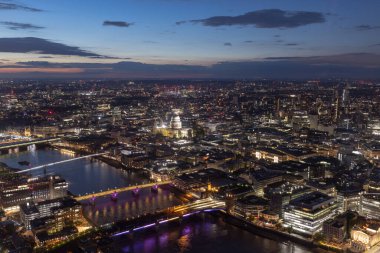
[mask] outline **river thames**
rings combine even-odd
[[[132,237],[122,236],[114,241],[110,247],[105,249],[105,252],[140,253],[152,253],[157,252],[164,253],[183,252],[194,253],[203,252],[214,253],[289,253],[324,252],[322,251],[313,251],[288,241],[275,241],[252,233],[239,228],[224,221],[222,217],[207,214],[188,218],[180,223],[176,222],[172,224],[161,227],[158,229],[151,229],[147,231],[136,233]]]
[[[63,177],[69,184],[69,189],[73,194],[80,195],[92,193],[111,188],[120,187],[130,185],[138,184],[148,181],[138,174],[117,169],[107,164],[96,159],[86,158],[55,165],[50,167],[46,167],[46,174],[54,173]],[[0,156],[0,162],[2,162],[13,168],[25,169],[36,166],[47,164],[54,162],[70,159],[76,157],[73,155],[53,149],[47,148],[45,149],[32,149],[28,151],[18,152]],[[32,171],[29,172],[33,175],[43,175],[44,173],[43,169]],[[26,161],[30,162],[30,166],[22,166],[17,162]]]
[[[304,253],[312,251],[301,246],[288,242],[279,242],[259,236],[224,222],[222,218],[207,216],[202,218],[198,217],[187,220],[180,224],[174,224],[162,227],[157,231],[142,231],[131,238],[120,238],[113,243],[113,252],[129,252],[142,253],[165,252],[169,253],[176,252],[220,252],[224,253],[235,252],[265,253],[288,252]],[[148,181],[137,173],[127,172],[113,167],[95,159],[86,158],[53,166],[47,168],[46,174],[54,173],[59,174],[69,182],[69,190],[74,194],[84,194],[112,188],[143,183]],[[93,223],[100,224],[109,222],[110,218],[121,219],[129,214],[137,214],[137,210],[148,211],[153,208],[162,208],[171,203],[177,205],[179,200],[166,190],[160,189],[159,193],[155,195],[149,191],[143,191],[139,199],[133,200],[131,193],[124,193],[116,204],[107,199],[100,199],[95,207],[85,206],[85,211]],[[37,150],[32,148],[28,151],[18,152],[0,156],[0,162],[6,163],[10,167],[22,169],[73,158],[75,156],[56,150],[47,148]],[[37,170],[32,172],[33,175],[44,175],[44,170]],[[26,161],[30,162],[30,166],[22,166],[17,162]]]

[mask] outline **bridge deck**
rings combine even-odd
[[[65,160],[55,162],[47,164],[41,165],[26,169],[15,172],[17,173],[23,173],[27,172],[44,168],[52,166],[59,164],[73,161],[82,159],[87,158],[104,155],[108,153],[106,152],[102,153],[100,153],[87,155],[73,158]]]
[[[76,197],[74,198],[78,201],[80,201],[92,198],[93,197],[99,197],[103,196],[110,195],[115,192],[120,192],[133,190],[137,188],[139,189],[144,188],[151,187],[157,185],[162,185],[169,184],[172,182],[170,181],[165,181],[161,182],[157,182],[144,184],[140,185],[130,186],[113,189],[95,193],[91,194],[84,195]]]
[[[30,145],[35,144],[45,143],[57,141],[61,140],[61,138],[44,138],[42,139],[36,139],[34,140],[17,142],[7,143],[0,144],[0,149],[6,149],[18,147]]]
[[[190,211],[192,211],[206,209],[225,208],[225,203],[224,201],[216,200],[211,198],[207,198],[205,199],[201,199],[184,205],[176,206],[173,207],[169,209],[170,212],[175,213],[186,213]]]

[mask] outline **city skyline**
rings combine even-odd
[[[373,1],[322,1],[315,2],[303,1],[217,1],[211,0],[205,1],[165,0],[155,1],[146,0],[142,1],[97,1],[85,2],[69,1],[62,2],[54,1],[0,1],[1,20],[0,25],[2,35],[0,39],[0,76],[4,78],[205,78],[229,78],[239,79],[268,78],[292,78],[296,79],[311,78],[355,78],[376,79],[380,77],[380,39],[378,35],[380,28],[379,18],[376,14],[380,9],[380,4]]]

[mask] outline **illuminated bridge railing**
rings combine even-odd
[[[55,162],[47,164],[41,165],[34,167],[22,170],[15,172],[16,173],[23,173],[27,172],[44,168],[52,166],[59,164],[60,164],[73,161],[82,159],[87,158],[104,155],[108,153],[96,153],[98,154],[84,155],[86,156],[77,157],[65,160]]]
[[[35,144],[47,143],[52,142],[59,141],[62,139],[60,138],[46,138],[44,139],[38,139],[29,141],[17,142],[10,143],[0,144],[0,150],[2,149],[17,148],[15,147],[27,146]]]
[[[76,201],[80,201],[88,199],[110,195],[114,194],[115,192],[117,193],[126,191],[130,191],[138,189],[140,189],[157,186],[162,185],[170,184],[172,182],[170,181],[165,181],[161,182],[156,182],[139,185],[130,186],[112,189],[104,191],[94,193],[80,196],[75,197]]]
[[[180,214],[187,214],[190,212],[201,210],[212,209],[224,209],[225,207],[225,202],[223,201],[217,200],[210,198],[205,198],[207,199],[202,199],[183,205],[171,207],[168,211],[171,213]]]
[[[184,207],[188,207],[186,208],[185,208],[187,212],[184,214],[177,214],[179,213],[174,214],[170,217],[167,217],[163,219],[160,219],[155,222],[153,222],[124,230],[125,231],[118,232],[112,235],[112,237],[117,237],[123,235],[129,234],[137,231],[147,229],[151,227],[158,226],[162,224],[170,222],[194,215],[199,213],[206,212],[225,211],[225,204],[219,201],[208,199],[205,200],[192,202],[186,205],[178,206],[174,208]],[[190,207],[197,209],[195,210],[190,211]],[[209,204],[209,206],[205,205],[203,205],[207,203]]]

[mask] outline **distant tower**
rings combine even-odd
[[[280,98],[277,98],[276,111],[277,116],[279,117],[280,115]]]
[[[336,97],[335,104],[335,110],[334,117],[334,121],[337,122],[339,118],[339,107],[340,109],[339,97]]]
[[[342,102],[344,107],[346,107],[348,105],[349,99],[349,85],[348,83],[344,89],[343,88],[342,97]]]
[[[54,182],[53,176],[50,176],[49,179],[49,199],[53,199],[55,198],[54,185],[53,186]]]
[[[348,83],[344,89],[343,88],[342,95],[342,106],[344,110],[344,111],[347,115],[349,107],[349,85]]]
[[[170,127],[173,129],[181,129],[182,127],[182,123],[179,115],[180,111],[179,109],[173,109],[172,112],[173,113],[170,123]]]

